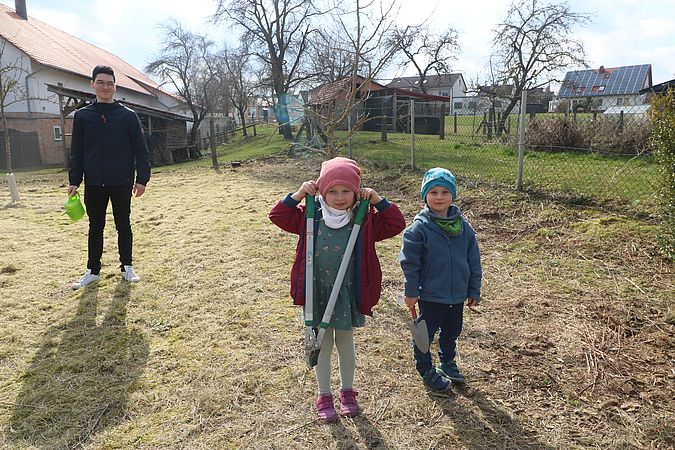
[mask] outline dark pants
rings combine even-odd
[[[103,237],[106,219],[106,212],[109,200],[112,204],[114,220],[118,236],[118,247],[122,272],[124,265],[132,265],[132,251],[133,239],[130,221],[130,214],[132,186],[86,186],[84,196],[87,214],[89,218],[88,253],[87,268],[92,270],[93,274],[99,274],[101,266],[101,258],[103,250]]]
[[[447,362],[454,361],[456,354],[456,341],[462,331],[464,303],[450,305],[425,301],[419,301],[419,308],[420,312],[418,320],[425,320],[428,331],[430,345],[433,341],[436,333],[440,328],[439,339],[439,356],[440,362]],[[416,369],[422,374],[426,373],[433,365],[430,351],[422,354],[413,343],[413,345]]]

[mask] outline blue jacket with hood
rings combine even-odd
[[[403,243],[400,255],[400,262],[404,275],[405,297],[419,297],[420,300],[446,304],[461,304],[468,298],[480,299],[482,272],[479,249],[476,240],[475,232],[462,215],[458,206],[451,205],[447,218],[460,218],[462,227],[458,235],[450,236],[440,229],[429,216],[429,210],[425,208],[415,218],[412,224],[403,232]]]

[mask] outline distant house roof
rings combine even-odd
[[[120,58],[108,52],[38,20],[31,18],[27,20],[16,14],[14,10],[0,3],[0,36],[15,46],[40,64],[90,79],[92,70],[97,65],[101,64],[110,66],[114,69],[117,86],[144,94],[155,95],[158,90],[167,95],[178,98],[176,95],[162,89],[157,83],[135,68]]]
[[[345,95],[351,90],[352,78],[348,77],[329,83],[320,86],[309,92],[308,105],[322,105],[337,99]],[[385,88],[384,86],[372,80],[369,81],[365,78],[361,76],[356,77],[357,88],[360,92],[377,90]],[[369,87],[363,87],[363,84],[367,84]]]
[[[602,66],[597,69],[571,71],[566,74],[558,94],[558,98],[603,96],[612,95],[638,94],[642,89],[650,87],[652,83],[652,72],[650,63],[642,65],[626,66],[608,68]]]
[[[665,92],[669,89],[675,89],[675,79],[673,79],[668,81],[652,86],[645,88],[640,91],[641,94],[650,93],[661,93]]]
[[[435,89],[454,86],[458,79],[463,79],[462,73],[452,73],[454,74],[432,75],[425,76],[425,89]],[[419,81],[420,81],[418,76],[412,76],[408,77],[401,77],[393,79],[390,83],[385,86],[388,88],[397,88],[409,90],[420,90]]]
[[[498,97],[507,98],[511,96],[516,86],[509,84],[503,84],[501,85],[491,85],[479,86],[477,95],[481,97],[489,97],[493,96]]]
[[[412,99],[416,99],[425,102],[443,102],[447,103],[450,102],[451,98],[447,96],[441,96],[428,94],[424,94],[420,92],[407,89],[397,88],[386,88],[377,90],[371,92],[370,98],[390,96],[395,94],[399,100]]]

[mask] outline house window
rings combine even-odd
[[[462,102],[455,102],[454,105],[454,109],[462,109]]]
[[[63,139],[62,129],[60,125],[55,125],[57,126],[53,126],[53,135],[54,141],[62,141]]]
[[[617,98],[616,102],[616,106],[623,106],[623,98],[619,98],[621,97]]]

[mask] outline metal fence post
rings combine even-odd
[[[444,140],[445,138],[445,116],[446,118],[445,110],[445,106],[443,102],[441,105],[440,121],[439,126],[439,136],[440,140]]]
[[[352,155],[352,111],[349,111],[348,118],[348,157],[353,160]]]
[[[414,99],[410,99],[410,120],[411,142],[411,165],[412,169],[415,169],[415,143],[416,145],[415,136],[415,104]]]
[[[525,140],[525,120],[526,116],[527,94],[527,89],[523,89],[521,99],[521,105],[519,129],[518,160],[518,167],[517,190],[520,191],[522,190],[522,177],[524,156]]]

